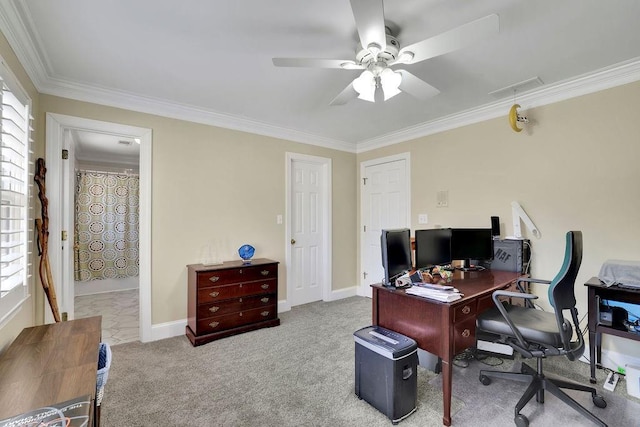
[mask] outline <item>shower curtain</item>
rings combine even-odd
[[[139,177],[132,175],[82,171],[77,171],[76,176],[74,268],[76,281],[86,281],[100,279],[113,279],[138,276],[139,264],[138,246],[139,242]]]

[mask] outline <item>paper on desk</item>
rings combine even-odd
[[[409,294],[440,301],[445,302],[450,302],[455,301],[463,297],[461,294],[457,292],[431,289],[416,287],[409,288],[405,292]]]

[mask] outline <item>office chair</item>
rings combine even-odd
[[[607,425],[564,392],[561,388],[590,392],[594,404],[601,408],[607,407],[605,400],[597,394],[594,388],[558,379],[547,378],[543,372],[543,359],[550,356],[565,356],[572,361],[579,359],[584,352],[585,344],[579,325],[574,288],[576,278],[582,259],[582,231],[569,231],[566,235],[566,245],[564,261],[558,273],[552,281],[527,278],[522,278],[517,281],[518,292],[499,290],[494,292],[492,296],[495,306],[477,317],[477,329],[501,337],[496,341],[509,345],[524,358],[537,358],[537,371],[523,362],[519,372],[481,371],[479,377],[481,383],[486,386],[492,382],[490,377],[508,379],[530,383],[524,394],[517,403],[515,409],[515,424],[519,427],[527,427],[530,421],[520,412],[535,394],[537,402],[544,403],[544,390],[548,391],[598,425]],[[522,286],[524,282],[548,284],[549,300],[555,312],[547,312],[534,308],[532,301],[538,296],[525,293]],[[501,301],[499,297],[524,298],[525,306],[517,306]],[[563,310],[568,310],[571,315],[571,320],[564,317]],[[574,329],[577,337],[572,341]]]

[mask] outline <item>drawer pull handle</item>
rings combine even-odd
[[[242,311],[241,313],[240,311],[239,316],[242,317],[243,315]]]
[[[217,297],[219,294],[219,292],[215,291],[208,294],[212,297]]]
[[[264,317],[268,316],[271,313],[268,311],[264,311],[260,313],[262,314],[261,315]]]
[[[462,312],[464,314],[469,314],[471,311],[470,307],[468,305],[463,307]]]
[[[261,273],[264,277],[265,276],[269,275],[269,270],[262,270]]]
[[[269,288],[269,284],[263,284],[262,283],[261,288],[266,290],[267,289]]]
[[[218,276],[213,276],[209,278],[210,281],[215,283],[216,282],[221,278]]]
[[[209,311],[213,313],[217,312],[219,309],[219,307],[215,306],[213,306],[209,308]]]
[[[219,322],[213,322],[209,323],[209,326],[212,328],[214,328],[218,326],[219,324]]]
[[[266,303],[269,301],[269,298],[265,297],[261,299],[261,302]]]
[[[239,302],[242,303],[243,301],[243,299],[241,298],[239,298]]]
[[[465,329],[462,333],[462,337],[466,338],[470,336],[470,334],[471,334],[469,329]]]

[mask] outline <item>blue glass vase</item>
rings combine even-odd
[[[242,260],[243,260],[243,264],[249,264],[251,263],[251,259],[254,255],[256,249],[252,246],[247,244],[243,244],[238,250],[238,253]]]

